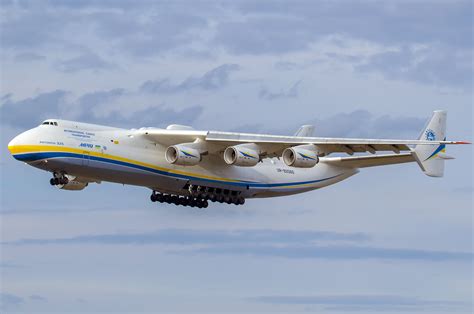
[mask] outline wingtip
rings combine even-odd
[[[458,141],[454,143],[459,144],[464,144],[469,145],[473,143],[466,141]]]

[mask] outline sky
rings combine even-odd
[[[317,191],[282,198],[251,200],[241,207],[213,204],[204,211],[149,202],[149,189],[108,183],[94,184],[79,192],[57,190],[49,185],[50,174],[13,160],[6,145],[18,133],[34,127],[47,118],[60,118],[127,128],[184,124],[200,129],[285,134],[292,134],[303,124],[314,124],[317,136],[331,136],[416,139],[434,109],[448,109],[448,139],[473,141],[473,5],[471,1],[127,1],[0,1],[0,90],[1,180],[0,312],[5,313],[139,313],[301,313],[472,313],[473,147],[449,147],[449,153],[457,158],[448,162],[444,179],[424,177],[416,163],[368,169],[341,183]]]

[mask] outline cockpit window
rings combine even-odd
[[[41,124],[43,125],[51,125],[58,126],[58,123],[56,122],[50,121],[46,121]]]

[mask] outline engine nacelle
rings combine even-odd
[[[302,168],[310,168],[315,166],[319,162],[319,158],[317,152],[312,146],[306,145],[302,145],[288,148],[283,151],[282,158],[284,162],[287,166]]]
[[[67,179],[67,183],[63,184],[57,184],[56,187],[60,189],[67,190],[82,190],[86,187],[88,186],[88,182],[72,176],[67,175],[65,176]]]
[[[201,154],[199,150],[181,144],[168,147],[165,153],[165,157],[167,161],[172,164],[187,166],[195,165],[199,163],[202,159]]]
[[[240,144],[242,145],[231,146],[226,148],[224,152],[224,160],[227,164],[232,165],[248,167],[255,166],[259,162],[260,158],[258,151],[254,149],[255,147],[250,148],[248,144]]]

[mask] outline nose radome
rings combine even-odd
[[[28,145],[29,134],[31,130],[29,130],[18,135],[11,140],[8,144],[8,148],[11,154],[14,155],[17,153],[19,148],[24,145]]]
[[[17,152],[17,149],[21,142],[21,134],[13,138],[8,144],[8,149],[13,156],[15,157],[15,153]]]
[[[14,147],[18,145],[18,137],[20,136],[17,136],[13,138],[8,144],[8,148],[10,152],[11,153],[13,154]]]

